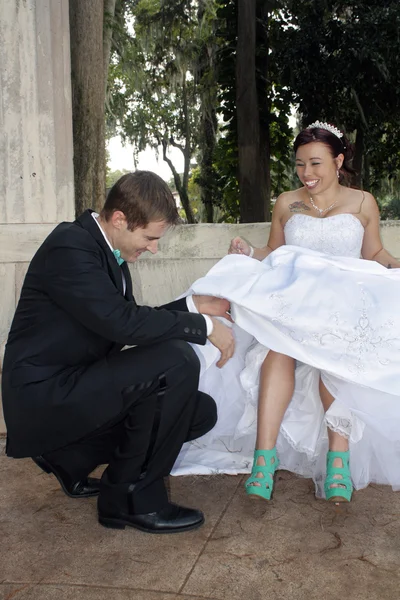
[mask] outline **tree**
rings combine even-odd
[[[268,220],[270,212],[270,198],[283,190],[287,182],[287,178],[292,132],[287,123],[291,109],[292,95],[281,82],[281,65],[276,51],[275,42],[285,25],[281,3],[264,0],[256,0],[255,27],[256,42],[253,46],[254,60],[250,57],[255,71],[253,78],[256,82],[258,121],[258,145],[257,153],[260,158],[259,183],[262,193],[258,193],[258,207],[250,206],[248,194],[240,195],[238,176],[238,132],[237,97],[241,98],[241,92],[237,93],[237,85],[246,88],[246,83],[240,82],[234,68],[237,51],[238,6],[246,8],[246,4],[229,0],[220,0],[218,13],[219,25],[218,33],[219,45],[218,57],[219,113],[223,119],[220,137],[217,144],[215,164],[222,205],[226,212],[226,219],[234,222],[243,217],[243,211],[250,211],[245,218],[250,221]],[[246,105],[241,110],[246,114]]]
[[[238,32],[236,58],[236,99],[238,142],[238,175],[240,194],[240,214],[242,222],[261,221],[267,220],[267,202],[266,191],[261,182],[260,131],[256,77],[255,59],[256,49],[256,0],[246,0],[238,3]]]
[[[104,84],[104,89],[105,95],[107,94],[108,82],[108,76],[111,52],[113,34],[115,27],[115,17],[117,0],[104,0],[104,22],[103,45],[103,62]],[[122,1],[123,0],[119,0],[119,7]]]
[[[386,166],[390,162],[393,169],[393,148],[389,148],[388,140],[396,135],[399,129],[400,105],[399,71],[397,65],[398,41],[398,29],[400,21],[400,7],[398,2],[374,0],[367,3],[361,0],[342,0],[334,2],[325,0],[296,2],[292,0],[286,3],[286,25],[277,40],[278,55],[282,68],[282,83],[292,91],[294,103],[298,103],[303,123],[308,124],[318,119],[334,123],[350,134],[355,144],[354,166],[359,173],[353,184],[368,188],[372,182],[371,164],[380,164],[381,176],[385,176]]]
[[[272,50],[270,41],[274,28],[280,27],[280,9],[270,0],[255,0],[239,3],[228,0],[140,0],[136,1],[125,2],[130,11],[130,31],[134,27],[134,38],[128,30],[126,15],[121,27],[125,34],[119,36],[111,67],[112,95],[111,115],[117,130],[125,138],[134,143],[137,153],[149,145],[157,150],[161,147],[164,160],[169,164],[189,222],[196,220],[190,205],[188,186],[193,156],[200,167],[195,177],[199,186],[207,221],[213,221],[215,208],[224,208],[230,220],[256,221],[268,219],[271,189],[284,181],[291,133],[286,122],[290,111],[288,96],[278,78],[279,70],[271,61]],[[238,45],[238,24],[245,25],[246,19],[237,19],[237,8],[246,11],[253,6],[251,25],[253,40],[250,52],[246,35],[240,51]],[[170,146],[178,147],[183,153],[185,167],[182,174],[178,173],[169,156]],[[251,68],[242,67],[236,56],[251,60]],[[251,91],[252,109],[245,96]],[[240,76],[235,77],[235,62]],[[252,87],[247,84],[250,76]],[[224,123],[220,127],[221,115]]]
[[[202,34],[199,38],[199,53],[197,63],[197,72],[195,76],[198,82],[198,90],[200,105],[200,127],[198,161],[200,167],[195,179],[200,189],[201,201],[204,207],[207,222],[213,222],[214,206],[218,204],[218,193],[216,183],[216,170],[214,166],[218,127],[217,116],[218,101],[217,96],[217,44],[215,39],[216,27],[216,3],[208,0],[199,0],[197,17]]]
[[[349,133],[356,147],[354,163],[360,174],[354,183],[386,194],[400,169],[400,154],[397,148],[397,135],[400,131],[400,75],[397,66],[398,28],[400,21],[400,5],[393,1],[372,0],[367,4],[361,0],[249,0],[115,0],[115,20],[106,19],[113,27],[108,111],[109,121],[127,139],[134,143],[137,153],[149,145],[162,152],[164,160],[169,164],[189,222],[199,218],[216,219],[221,207],[226,219],[235,222],[265,220],[269,217],[270,197],[293,185],[290,163],[293,133],[287,125],[292,104],[298,104],[301,123],[305,125],[318,119],[332,122]],[[193,172],[192,191],[196,185],[206,211],[192,210],[188,183]],[[185,168],[179,174],[170,158],[171,146],[179,148],[184,155]],[[193,171],[193,158],[199,168]]]
[[[124,175],[130,172],[129,170],[123,169],[124,170],[107,171],[106,180],[106,189],[108,190]]]
[[[132,7],[134,38],[126,31],[125,43],[115,54],[111,70],[113,86],[113,99],[111,110],[116,128],[123,138],[131,140],[138,153],[148,145],[157,150],[161,147],[163,159],[169,165],[189,223],[195,222],[188,195],[188,185],[191,161],[198,144],[200,124],[198,87],[195,75],[199,43],[198,36],[198,7],[192,1],[139,0]],[[181,177],[169,156],[170,146],[178,148],[182,153],[184,160],[184,169]]]
[[[98,210],[103,204],[105,192],[105,99],[106,73],[108,69],[109,51],[111,40],[110,20],[112,20],[116,1],[108,0],[101,1],[93,0],[70,0],[69,5],[71,62],[72,102],[73,128],[75,203],[77,215],[90,206]],[[107,26],[104,17],[106,10]]]

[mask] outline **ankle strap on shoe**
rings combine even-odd
[[[334,460],[338,458],[342,460],[343,466],[344,467],[334,467],[339,469],[344,468],[348,468],[349,464],[350,455],[349,451],[342,452],[336,451],[328,451],[327,456],[327,466],[333,468],[333,464]]]

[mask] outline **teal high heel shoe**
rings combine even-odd
[[[350,502],[353,490],[349,466],[349,452],[343,452],[329,451],[327,454],[327,473],[324,486],[326,499],[333,502]],[[342,460],[342,467],[333,467],[334,459],[338,458]],[[342,477],[335,477],[335,475],[339,475]]]
[[[245,490],[247,494],[265,499],[270,501],[274,483],[274,474],[279,466],[279,461],[276,452],[276,447],[271,450],[255,450],[254,455],[254,460],[251,475],[245,482]],[[265,465],[256,464],[261,456],[265,460]]]

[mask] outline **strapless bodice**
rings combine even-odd
[[[284,229],[285,241],[287,245],[293,245],[302,247],[332,255],[360,258],[364,234],[364,228],[359,219],[350,213],[340,214],[323,218],[317,218],[307,215],[298,213],[291,216],[285,225]]]

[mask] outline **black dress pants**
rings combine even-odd
[[[83,479],[98,465],[108,463],[104,476],[110,484],[135,483],[134,507],[136,513],[145,513],[160,510],[168,501],[163,478],[169,474],[184,442],[195,439],[205,434],[215,425],[217,417],[216,404],[209,395],[197,391],[200,367],[198,358],[188,343],[177,339],[151,346],[127,349],[109,357],[108,366],[116,387],[124,401],[124,409],[110,422],[74,443],[47,454],[46,459],[64,470],[74,480]]]

